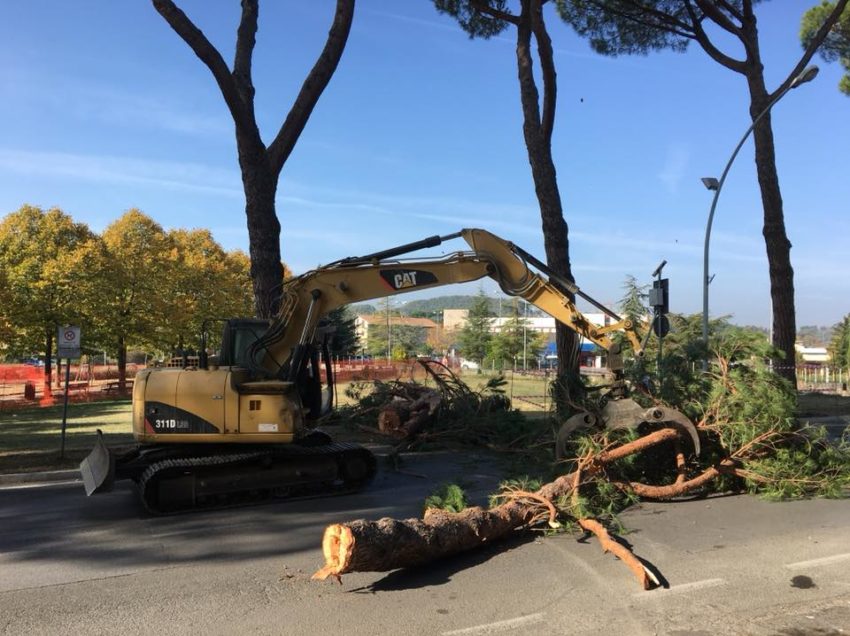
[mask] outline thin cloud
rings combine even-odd
[[[678,144],[668,146],[664,165],[658,177],[670,193],[674,194],[678,191],[679,185],[684,177],[690,158],[690,153],[684,145]]]
[[[88,155],[54,152],[35,152],[0,148],[0,167],[7,172],[27,176],[41,176],[77,179],[97,183],[138,184],[161,188],[240,198],[244,197],[238,176],[234,172],[212,168],[204,165],[182,162],[161,161],[101,155]],[[230,182],[232,186],[220,185]]]
[[[167,102],[142,93],[120,89],[76,76],[72,82],[66,77],[30,70],[25,73],[7,69],[0,78],[5,98],[14,100],[18,107],[61,112],[63,116],[70,114],[76,118],[129,129],[162,130],[193,136],[216,138],[225,137],[232,133],[232,123],[223,111],[217,115],[198,112],[196,107],[174,101]],[[43,90],[48,85],[50,90]]]

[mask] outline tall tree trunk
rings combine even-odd
[[[52,352],[54,330],[52,326],[46,328],[45,335],[45,364],[44,373],[43,392],[45,400],[52,398],[52,387],[51,383],[52,379]]]
[[[572,280],[571,266],[569,256],[568,226],[564,218],[555,167],[551,152],[551,140],[556,94],[556,82],[551,43],[543,21],[540,0],[523,0],[521,13],[517,27],[517,60],[523,118],[523,132],[536,193],[540,209],[547,265],[558,274]],[[579,369],[578,336],[574,331],[557,322],[556,334],[559,374],[577,374]],[[539,104],[539,94],[534,76],[531,49],[532,34],[536,38],[544,86],[543,111],[541,116]],[[563,289],[574,302],[574,296]]]
[[[280,295],[283,272],[279,239],[281,227],[276,214],[275,200],[278,178],[269,165],[269,158],[258,137],[248,140],[237,130],[239,158],[246,201],[245,209],[247,220],[251,266],[251,274],[254,296],[256,316],[260,318],[274,318],[280,306]]]
[[[126,342],[123,336],[119,336],[117,340],[117,355],[118,377],[118,389],[119,393],[124,393],[126,390],[126,381],[127,353]]]
[[[275,212],[275,200],[278,178],[317,102],[335,72],[345,47],[353,19],[355,0],[337,0],[334,18],[324,47],[305,80],[282,126],[268,148],[262,142],[254,111],[254,89],[252,75],[252,58],[255,45],[259,7],[258,0],[243,0],[232,72],[226,65],[220,53],[172,0],[152,0],[154,7],[208,68],[215,79],[234,120],[239,158],[246,198],[246,212],[249,235],[252,279],[256,316],[269,319],[277,313],[280,302],[280,287],[283,277],[279,239],[281,228]]]
[[[794,293],[794,275],[790,257],[791,243],[787,236],[784,219],[783,205],[776,165],[775,148],[770,115],[768,111],[754,129],[755,160],[763,207],[763,233],[768,261],[772,311],[772,343],[783,355],[783,359],[773,359],[774,368],[796,388],[795,344],[796,338],[796,317]],[[750,43],[751,58],[746,74],[751,101],[750,114],[753,121],[768,107],[771,97],[766,90],[762,66],[758,53],[758,39],[754,21],[751,26]]]

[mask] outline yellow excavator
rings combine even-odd
[[[564,423],[558,441],[559,448],[575,429],[600,423],[610,428],[634,428],[645,422],[666,422],[689,434],[698,453],[699,441],[695,428],[683,415],[666,407],[642,408],[628,396],[620,347],[610,336],[622,332],[638,356],[644,347],[632,322],[613,313],[521,248],[482,229],[465,229],[449,235],[436,236],[361,257],[347,257],[284,282],[279,313],[273,320],[235,319],[226,321],[219,356],[207,357],[204,343],[197,367],[143,369],[135,377],[132,406],[133,432],[138,446],[117,458],[105,445],[100,433],[94,449],[79,466],[87,495],[110,490],[118,478],[136,481],[144,506],[152,513],[169,513],[199,508],[238,505],[275,497],[323,495],[359,489],[373,477],[377,466],[373,454],[361,445],[334,442],[315,426],[333,407],[334,382],[329,333],[321,321],[332,310],[351,303],[487,277],[494,279],[505,293],[525,299],[607,352],[607,363],[613,379],[601,417],[581,412]],[[400,260],[396,257],[462,237],[470,248],[437,258]],[[568,294],[578,295],[609,315],[613,323],[597,328],[578,310]]]

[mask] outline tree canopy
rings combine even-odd
[[[809,39],[801,56],[773,92],[767,89],[754,7],[759,0],[556,0],[560,16],[581,35],[587,38],[594,49],[603,55],[641,54],[664,49],[682,51],[695,41],[712,60],[745,78],[749,94],[757,173],[763,204],[763,229],[771,290],[773,343],[777,355],[773,366],[793,384],[797,380],[794,363],[796,328],[794,273],[790,258],[791,243],[787,236],[776,159],[770,109],[789,90],[800,84],[806,67],[848,4],[848,0],[837,0]]]
[[[325,319],[328,325],[332,326],[334,330],[331,349],[333,356],[351,356],[357,354],[360,348],[359,339],[355,327],[355,318],[348,306],[342,306],[333,310],[327,315]]]
[[[839,83],[839,90],[850,97],[850,9],[846,9],[825,38],[819,50],[821,57],[828,62],[838,61],[841,65],[845,72]],[[809,47],[818,34],[822,26],[830,17],[835,9],[835,3],[825,0],[820,4],[811,8],[804,15],[801,22],[800,36],[803,47]]]
[[[142,211],[130,209],[98,235],[57,208],[46,210],[27,205],[0,220],[0,355],[17,359],[42,354],[49,375],[57,327],[67,324],[81,325],[83,352],[111,351],[123,370],[129,347],[167,355],[186,346],[195,350],[204,319],[252,315],[252,300],[248,256],[240,251],[225,251],[207,230],[174,229],[167,232]]]
[[[509,318],[502,323],[500,331],[492,335],[489,347],[488,354],[501,368],[505,362],[513,365],[517,363],[527,368],[528,359],[536,359],[543,346],[544,338],[542,334],[528,327],[528,322],[520,313],[519,302],[515,299],[512,304]]]
[[[0,223],[0,268],[3,272],[4,286],[0,323],[8,340],[5,347],[13,354],[21,355],[26,352],[41,351],[45,353],[45,382],[49,386],[52,371],[51,360],[57,327],[64,324],[90,323],[95,308],[100,285],[97,274],[102,271],[88,256],[99,254],[98,239],[85,224],[75,223],[72,218],[56,207],[47,211],[25,204],[20,210],[7,215]]]
[[[846,370],[850,370],[850,314],[848,314],[833,328],[833,337],[829,349],[833,365],[838,368]]]

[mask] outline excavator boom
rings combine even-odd
[[[582,292],[574,282],[559,276],[522,249],[483,229],[464,229],[456,233],[433,237],[366,256],[342,259],[292,279],[284,285],[280,313],[265,335],[252,346],[251,358],[256,368],[270,376],[282,379],[292,376],[298,366],[291,358],[298,350],[313,341],[320,318],[342,305],[449,284],[469,282],[488,277],[494,279],[506,294],[523,298],[579,334],[607,351],[609,368],[616,374],[623,369],[619,345],[609,337],[612,332],[624,333],[636,355],[642,354],[641,340],[631,321],[622,318]],[[427,247],[434,247],[459,236],[466,241],[470,250],[455,252],[440,258],[416,260],[389,260],[407,253]],[[613,321],[604,327],[596,327],[576,306],[570,295],[580,295],[610,316]]]

